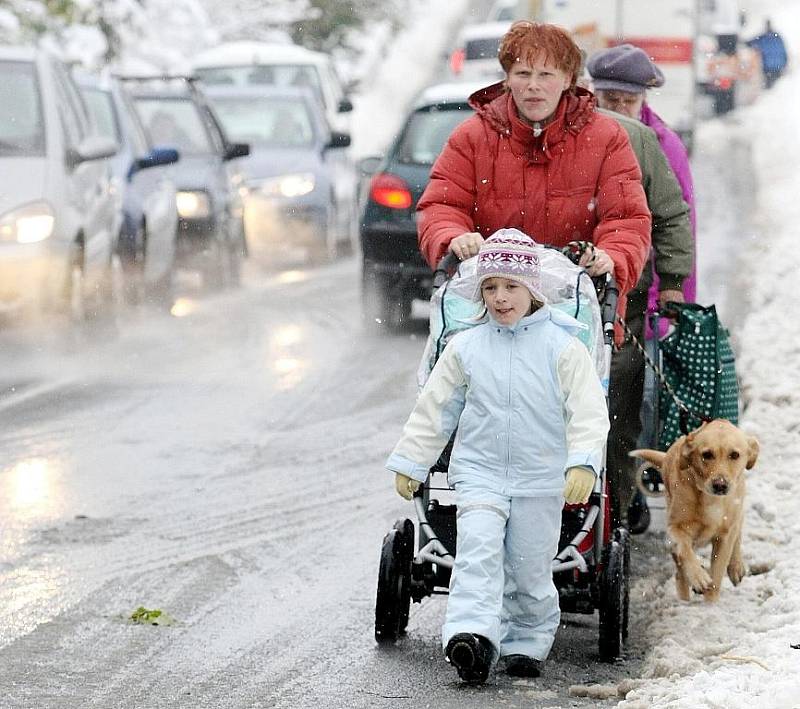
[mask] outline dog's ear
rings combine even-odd
[[[757,439],[754,437],[747,437],[748,445],[748,457],[746,465],[746,469],[752,469],[756,463],[760,450],[760,446]]]
[[[693,442],[694,437],[693,432],[683,437],[680,446],[678,460],[679,458],[679,469],[688,469],[691,465],[691,455],[694,449]]]

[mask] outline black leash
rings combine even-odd
[[[688,424],[690,416],[705,423],[713,420],[705,415],[692,410],[680,399],[672,386],[667,380],[661,368],[650,356],[646,349],[632,331],[622,316],[617,316],[617,319],[620,323],[626,335],[633,343],[642,355],[647,366],[654,371],[662,387],[669,395],[679,410],[679,423],[682,433],[689,434]]]

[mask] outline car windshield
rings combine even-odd
[[[308,148],[314,144],[314,130],[312,120],[307,103],[300,98],[285,98],[250,96],[244,97],[226,97],[214,98],[214,106],[226,132],[231,139],[237,142],[245,142],[257,147],[287,147]]]
[[[1,61],[0,66],[0,157],[42,157],[45,153],[45,135],[43,114],[36,71],[33,62],[15,61]]]
[[[195,73],[198,78],[209,86],[222,86],[227,85],[236,86],[259,85],[267,85],[283,87],[302,87],[309,88],[324,107],[325,101],[321,86],[319,73],[315,67],[310,65],[276,64],[258,65],[198,68]]]
[[[403,133],[397,152],[397,159],[402,163],[409,164],[432,165],[440,153],[449,136],[455,127],[474,113],[467,104],[458,104],[444,107],[432,107],[416,111],[411,116]]]
[[[500,44],[502,40],[502,36],[497,37],[483,38],[468,40],[465,44],[465,60],[496,59],[498,56]]]
[[[169,98],[137,97],[136,105],[152,145],[172,147],[184,155],[214,153],[209,136],[197,106],[188,98]]]
[[[85,101],[94,121],[96,127],[101,135],[108,137],[118,143],[120,142],[120,138],[112,98],[109,92],[100,89],[86,88],[82,90]]]

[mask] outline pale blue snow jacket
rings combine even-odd
[[[562,495],[566,468],[584,464],[599,473],[609,426],[605,396],[588,351],[573,334],[585,325],[546,305],[512,326],[503,326],[491,320],[456,335],[447,346],[423,388],[401,436],[385,467],[423,482],[457,426],[457,433],[447,475],[452,485],[464,480],[482,480],[502,494],[521,496]]]

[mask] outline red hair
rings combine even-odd
[[[580,50],[571,37],[565,30],[555,25],[528,21],[517,21],[512,25],[503,38],[500,47],[498,57],[505,72],[509,73],[514,64],[520,61],[531,64],[541,56],[571,77],[571,86],[575,85],[582,60]]]

